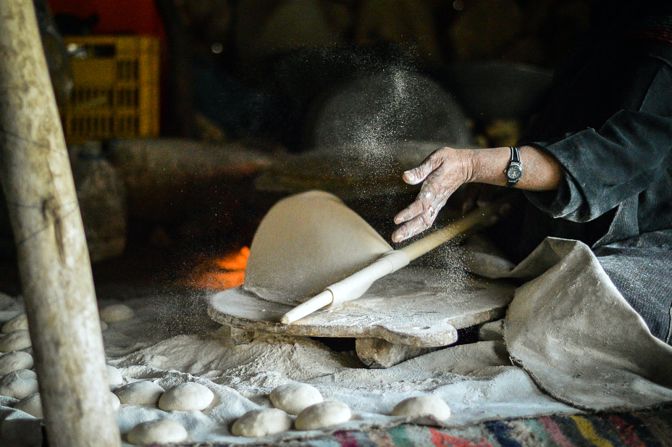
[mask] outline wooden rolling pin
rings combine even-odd
[[[326,287],[324,291],[302,303],[288,312],[280,319],[283,324],[290,324],[307,316],[325,307],[356,299],[362,296],[375,281],[404,267],[414,260],[459,235],[479,225],[485,226],[494,223],[497,217],[497,210],[501,204],[494,203],[475,209],[462,218],[451,223],[429,235],[410,244],[403,248],[386,253],[371,264],[340,281]]]

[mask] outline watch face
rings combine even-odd
[[[522,175],[522,171],[519,166],[513,164],[508,167],[507,174],[507,178],[511,180],[518,180],[521,176]]]

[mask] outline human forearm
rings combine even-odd
[[[562,178],[562,168],[555,158],[542,150],[532,146],[521,146],[520,155],[524,172],[515,187],[520,189],[532,191],[556,190]],[[510,158],[510,149],[506,147],[483,149],[470,149],[468,156],[470,160],[471,170],[467,183],[481,183],[504,186],[508,183],[504,173]]]
[[[393,241],[400,242],[423,231],[432,225],[438,212],[445,204],[450,196],[464,183],[483,183],[495,185],[506,185],[507,181],[504,172],[509,162],[511,150],[507,147],[484,149],[456,149],[447,147],[435,151],[419,166],[404,173],[403,178],[406,183],[413,184],[423,183],[421,189],[415,201],[395,216],[394,221],[400,226],[392,236]],[[523,146],[520,152],[524,173],[515,187],[532,191],[544,191],[557,189],[562,176],[562,169],[559,163],[550,155],[537,148],[530,146]]]
[[[668,105],[667,117],[641,111],[623,110],[616,113],[598,128],[586,128],[555,141],[544,141],[539,144],[561,164],[566,175],[567,188],[559,200],[552,195],[542,196],[528,196],[534,205],[549,215],[576,222],[588,222],[615,208],[621,203],[646,189],[670,157],[672,146],[672,106]]]

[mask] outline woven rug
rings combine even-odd
[[[492,421],[460,428],[446,429],[408,424],[387,428],[336,431],[328,435],[298,440],[288,440],[279,444],[283,446],[330,447],[410,447],[414,446],[475,447],[557,446],[564,447],[595,446],[601,447],[638,446],[672,446],[672,406],[667,406],[661,409],[643,412],[586,414],[566,416],[546,416],[542,417]],[[183,447],[223,447],[230,444],[183,444]]]

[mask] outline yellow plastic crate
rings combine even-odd
[[[64,111],[63,123],[66,139],[69,143],[80,143],[85,141],[114,138],[155,137],[159,135],[159,43],[157,38],[132,36],[100,36],[68,37],[64,39],[68,49],[74,56],[71,61],[74,85],[71,97]]]

